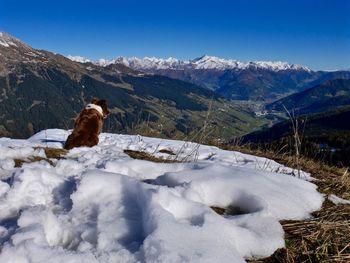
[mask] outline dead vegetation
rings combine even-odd
[[[173,151],[166,149],[163,149],[159,150],[159,153],[164,153],[170,155],[176,155]]]
[[[308,262],[350,262],[350,205],[335,205],[327,200],[321,209],[313,214],[314,218],[309,220],[297,221],[281,221],[285,234],[286,248],[279,249],[271,256],[265,259],[254,261],[250,261],[256,263],[261,262],[270,263],[285,262],[289,263]]]
[[[240,207],[238,206],[233,205],[229,205],[229,206],[225,208],[214,206],[210,206],[211,209],[215,212],[220,215],[229,216],[242,215],[250,212],[246,211]]]
[[[210,206],[211,209],[215,212],[220,215],[224,215],[226,211],[226,209],[221,207],[214,206]]]
[[[67,150],[59,148],[55,148],[45,147],[43,148],[48,159],[49,158],[60,159],[64,158],[64,157],[68,152]]]
[[[44,161],[48,162],[50,165],[54,166],[54,162],[50,159],[57,159],[57,160],[66,158],[64,156],[66,155],[68,151],[64,149],[57,148],[43,147],[37,147],[33,149],[43,149],[45,153],[46,157],[35,156],[31,156],[27,158],[23,159],[14,159],[15,163],[15,167],[23,167],[21,166],[25,163],[30,163]]]
[[[53,163],[50,159],[42,157],[36,156],[33,156],[29,157],[25,159],[14,159],[15,163],[15,167],[23,167],[21,166],[25,163],[30,163],[44,161],[48,162],[51,165],[53,165]]]
[[[136,159],[143,160],[160,163],[180,163],[180,161],[171,159],[165,159],[156,157],[146,152],[140,151],[128,150],[124,150],[124,153],[128,154],[131,158]]]

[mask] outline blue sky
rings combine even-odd
[[[35,48],[43,49],[67,55],[81,55],[92,59],[105,58],[113,58],[117,56],[137,56],[176,57],[182,59],[191,59],[205,54],[244,61],[259,60],[279,60],[306,65],[316,70],[323,69],[350,69],[350,0],[233,0],[197,1],[185,0],[169,1],[142,1],[114,0],[85,1],[17,0],[1,0],[0,21],[0,31],[5,31],[24,41]]]

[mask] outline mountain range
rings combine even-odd
[[[204,56],[190,60],[181,60],[170,57],[166,59],[151,57],[138,58],[136,57],[129,58],[123,57],[118,57],[115,59],[110,60],[102,59],[95,61],[92,63],[102,66],[106,66],[112,64],[124,64],[124,65],[141,71],[150,70],[172,69],[176,70],[195,69],[202,69],[225,70],[232,69],[237,70],[241,69],[254,68],[267,69],[275,71],[286,70],[300,70],[311,71],[309,68],[299,65],[278,61],[275,62],[271,61],[257,61],[245,63],[236,60],[219,58],[214,56],[204,55]],[[84,63],[93,61],[80,56],[69,56],[67,57],[74,61]]]
[[[70,59],[84,63],[91,63],[102,66],[106,66],[114,64],[124,65],[133,69],[150,74],[156,74],[170,77],[188,82],[213,90],[229,99],[242,100],[251,100],[266,103],[272,102],[287,95],[305,90],[328,80],[337,79],[350,79],[350,71],[314,71],[304,66],[277,61],[257,61],[244,63],[236,60],[226,59],[206,55],[192,60],[181,60],[174,58],[163,59],[146,57],[141,59],[136,57],[130,58],[120,57],[110,60],[101,59],[93,62],[85,58],[81,57],[68,56]]]
[[[245,133],[259,126],[260,120],[255,118],[253,113],[243,106],[235,104],[212,91],[190,83],[159,75],[145,74],[119,63],[102,66],[91,63],[81,63],[75,62],[61,55],[43,50],[38,50],[5,33],[0,33],[0,136],[9,136],[19,138],[25,138],[43,129],[50,128],[72,128],[76,116],[81,110],[94,96],[107,99],[111,113],[105,123],[104,131],[126,133],[146,132],[151,135],[170,137],[183,136],[191,136],[195,134],[205,126],[216,138],[220,138],[237,134]],[[208,117],[209,111],[216,112]]]

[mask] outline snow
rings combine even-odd
[[[20,41],[16,39],[6,33],[2,32],[0,32],[0,45],[5,47],[16,46],[18,46],[14,43],[16,42]]]
[[[304,180],[296,178],[294,170],[267,159],[240,153],[221,150],[215,147],[180,141],[104,133],[100,135],[100,144],[92,148],[73,148],[64,159],[53,160],[53,166],[44,161],[24,164],[21,168],[14,167],[14,158],[29,158],[34,155],[46,156],[41,147],[52,147],[61,148],[70,131],[53,129],[40,132],[27,140],[0,139],[0,216],[0,262],[233,262],[243,262],[247,259],[266,257],[284,245],[283,232],[279,219],[302,219],[310,217],[310,213],[321,208],[323,197],[312,183],[309,174],[303,172]],[[157,163],[133,159],[124,153],[125,149],[143,151],[160,158],[183,160],[179,163]],[[231,207],[231,212],[225,216],[215,213],[209,206]],[[161,148],[171,151],[177,155],[160,154]]]
[[[332,194],[328,196],[328,200],[337,205],[339,204],[343,204],[350,205],[350,200],[343,199],[333,194]]]
[[[71,60],[76,62],[83,63],[91,62],[90,60],[84,57],[80,56],[76,56],[68,55],[67,58]]]
[[[0,40],[0,45],[7,47],[9,47],[9,44],[7,42]]]

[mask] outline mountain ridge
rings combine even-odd
[[[94,61],[81,56],[74,56],[68,55],[67,57],[74,61],[83,63],[90,62],[101,66],[105,66],[116,63],[123,64],[132,68],[140,70],[159,69],[175,69],[179,70],[184,69],[213,69],[218,70],[237,69],[237,70],[249,68],[262,68],[276,71],[283,70],[298,70],[313,71],[307,67],[296,64],[292,64],[287,62],[277,61],[257,61],[241,62],[237,60],[220,58],[215,56],[204,55],[200,57],[189,60],[182,60],[171,57],[165,59],[154,57],[142,57],[144,58],[132,57],[128,58],[123,56],[120,56],[110,60],[105,59],[101,59]]]
[[[295,112],[295,114],[303,114],[320,112],[330,110],[337,107],[348,105],[350,105],[350,79],[337,79],[333,80],[328,80],[309,89],[290,95],[270,104],[265,107],[270,110],[284,111],[284,107]]]

